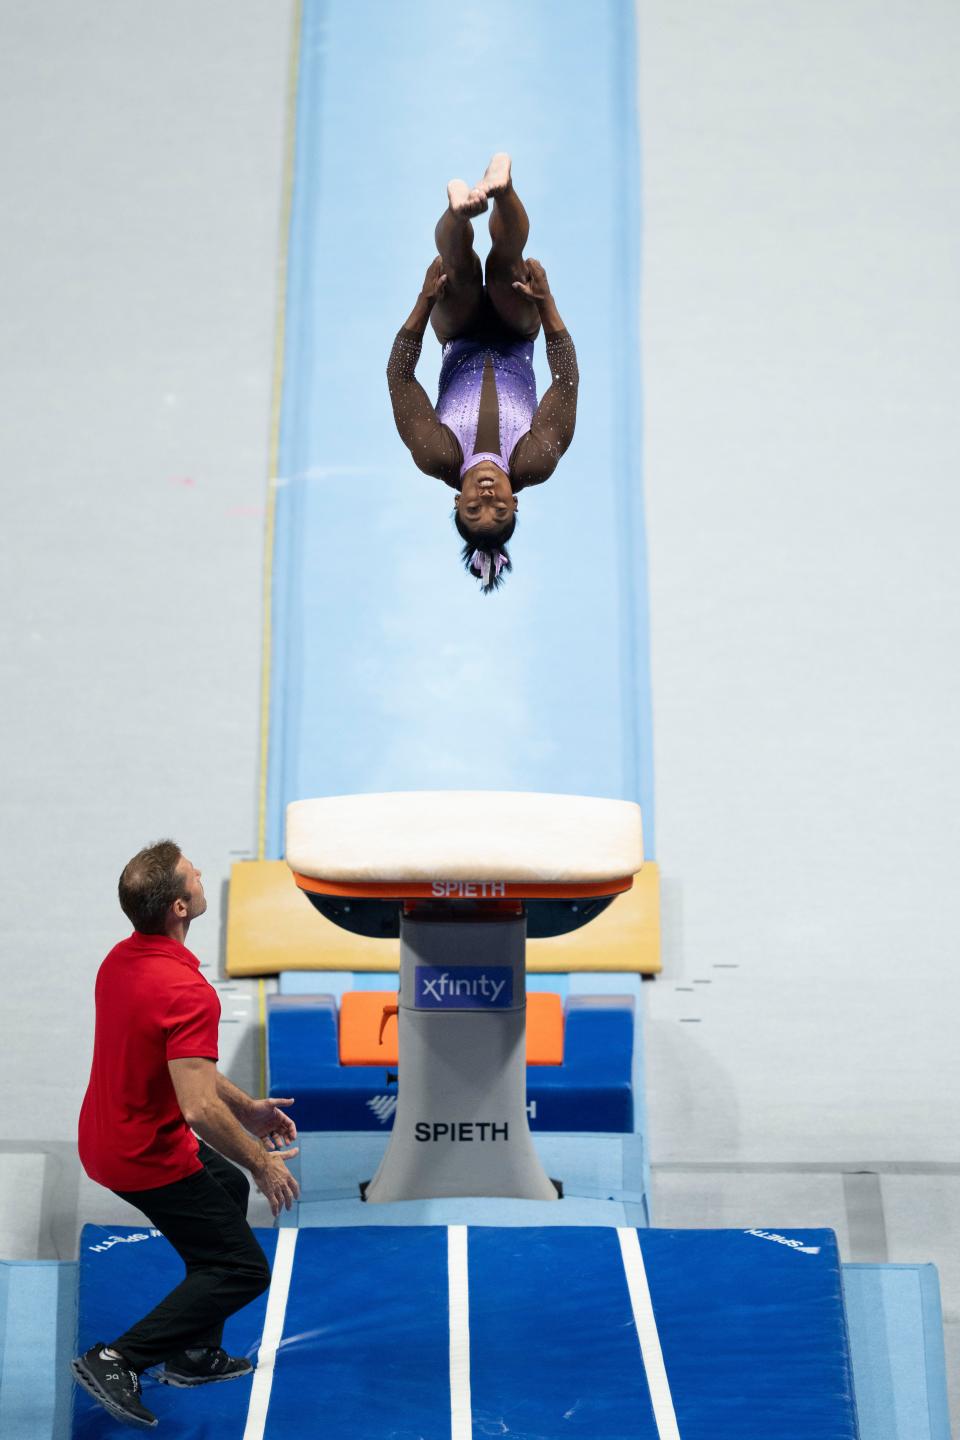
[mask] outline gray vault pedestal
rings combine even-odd
[[[388,1149],[364,1196],[370,1202],[461,1196],[503,1196],[541,1200],[558,1199],[557,1188],[543,1170],[529,1131],[526,1106],[526,1068],[525,917],[517,916],[450,920],[402,916],[400,928],[399,1057],[400,1078],[398,1104]]]

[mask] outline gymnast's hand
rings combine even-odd
[[[251,1134],[262,1140],[267,1150],[279,1150],[294,1143],[297,1137],[295,1122],[278,1107],[292,1105],[295,1101],[291,1098],[277,1099],[269,1098],[253,1101],[245,1118],[245,1126]]]
[[[421,295],[431,306],[443,296],[447,282],[447,275],[442,271],[442,259],[438,256],[428,266],[421,291]]]
[[[523,262],[526,266],[526,279],[513,281],[513,288],[517,290],[539,305],[550,299],[551,294],[548,279],[543,266],[537,259],[527,258]]]

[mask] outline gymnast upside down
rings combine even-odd
[[[462,555],[466,568],[479,578],[484,594],[496,589],[513,566],[506,548],[516,526],[519,490],[548,480],[574,435],[579,377],[574,344],[559,315],[543,265],[522,255],[530,227],[527,214],[512,185],[510,155],[498,152],[475,188],[456,178],[447,185],[448,204],[435,229],[438,257],[429,265],[416,305],[394,341],[386,373],[396,426],[418,469],[456,489],[454,522],[464,543]],[[428,317],[443,349],[436,409],[414,376]],[[534,342],[542,324],[552,382],[538,406],[533,365]],[[484,268],[473,248],[472,218],[489,209],[492,246]]]

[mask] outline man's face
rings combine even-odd
[[[183,879],[186,913],[182,918],[189,920],[196,918],[203,914],[207,907],[207,903],[201,879],[201,872],[185,856],[181,856],[178,866],[178,872]]]

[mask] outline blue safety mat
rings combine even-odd
[[[638,301],[638,158],[633,4],[621,0],[493,0],[467,7],[428,0],[405,6],[373,0],[305,0],[303,9],[273,581],[266,853],[282,855],[285,806],[299,797],[396,789],[469,788],[553,791],[639,800],[643,809],[646,853],[654,856],[646,564],[640,472]],[[514,152],[516,184],[533,220],[528,252],[545,262],[560,310],[576,342],[582,377],[577,432],[571,448],[546,486],[522,494],[512,552],[516,569],[501,593],[484,599],[462,571],[449,488],[417,472],[394,427],[384,374],[392,339],[411,309],[434,251],[432,235],[452,175],[477,180],[496,147]],[[428,331],[418,375],[434,396],[440,349]],[[540,339],[536,361],[541,394],[549,380]],[[486,216],[476,224],[478,251],[487,253]]]
[[[851,1264],[843,1266],[844,1290],[861,1428],[863,1440],[951,1440],[942,1316],[938,1276],[934,1265]]]
[[[596,1227],[647,1226],[649,1221],[646,1195],[638,1189],[633,1198],[567,1195],[561,1205],[548,1201],[479,1197],[461,1197],[404,1201],[372,1206],[353,1197],[303,1201],[297,1208],[297,1223],[303,1227],[321,1226],[331,1228],[378,1226],[494,1225],[507,1228],[582,1226]]]
[[[75,1338],[78,1268],[75,1262],[38,1261],[0,1262],[0,1435],[5,1440],[65,1440],[69,1436],[72,1399],[72,1379],[67,1363]]]
[[[552,1202],[519,1201],[488,1197],[471,1202],[489,1207],[486,1216],[470,1215],[470,1223],[505,1224],[500,1218],[502,1207],[515,1207],[518,1214],[533,1206],[554,1216],[548,1223],[579,1223],[583,1220],[562,1222],[555,1213],[578,1199],[625,1201],[646,1207],[646,1158],[643,1137],[637,1134],[556,1134],[542,1131],[534,1136],[534,1146],[547,1173],[562,1181],[565,1199],[561,1207]],[[301,1213],[305,1206],[341,1201],[357,1202],[359,1181],[370,1178],[377,1169],[390,1136],[368,1132],[330,1133],[301,1133],[299,1158],[294,1161],[302,1191]],[[454,1206],[462,1202],[450,1199],[441,1201],[401,1202],[427,1206]],[[435,1215],[431,1223],[460,1223],[460,1214]],[[393,1204],[371,1207],[378,1213],[394,1210]],[[535,1216],[522,1223],[529,1225],[543,1223]],[[422,1215],[408,1223],[424,1223]]]
[[[586,1440],[656,1440],[669,1410],[683,1440],[855,1440],[857,1430],[835,1237],[828,1231],[627,1231],[627,1244],[637,1236],[652,1304],[652,1325],[639,1313],[647,1347],[643,1353],[617,1230],[583,1228],[467,1230],[468,1401],[474,1440],[500,1434],[526,1440],[582,1436]],[[263,1440],[430,1440],[451,1435],[451,1403],[448,1232],[440,1227],[300,1230],[296,1237],[292,1275]],[[135,1311],[176,1283],[181,1266],[165,1241],[124,1228],[111,1232],[87,1227],[81,1257],[80,1344],[117,1333]],[[246,1423],[250,1381],[173,1392],[148,1383],[144,1397],[171,1433],[189,1440],[240,1440]],[[242,1353],[255,1354],[265,1307],[261,1300],[228,1323],[227,1344]],[[73,1435],[85,1439],[126,1433],[80,1398]],[[659,1342],[666,1388],[643,1362]],[[271,1254],[276,1232],[259,1232]]]

